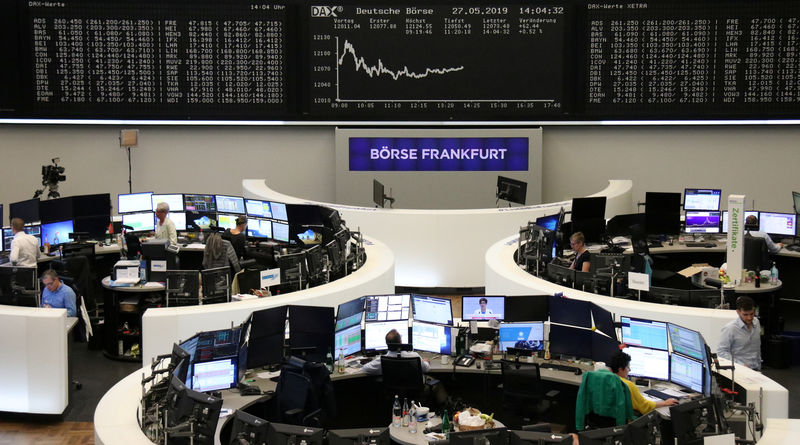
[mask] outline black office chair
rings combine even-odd
[[[533,420],[540,420],[541,416],[550,409],[553,402],[559,391],[553,390],[545,394],[541,380],[539,365],[535,363],[528,363],[503,359],[501,363],[503,399],[503,404],[507,414],[514,414],[521,417],[521,423],[526,424]],[[503,421],[507,423],[505,417]]]
[[[744,238],[743,267],[744,269],[758,272],[759,271],[769,268],[770,263],[769,253],[767,247],[766,240],[760,237],[756,237],[746,234]]]
[[[419,400],[423,394],[424,386],[424,379],[420,357],[394,357],[385,355],[380,357],[381,363],[383,385],[387,395],[391,396],[398,395],[402,398],[407,398],[415,400]]]
[[[316,427],[321,427],[325,421],[336,416],[336,404],[330,380],[330,375],[324,364],[305,361],[292,356],[283,366],[273,400],[274,410],[267,420],[275,422]]]

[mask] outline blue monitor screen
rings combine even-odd
[[[245,208],[244,199],[241,197],[234,196],[216,195],[215,197],[217,209],[218,212],[241,214],[245,214]]]
[[[657,321],[632,318],[624,316],[621,319],[622,342],[629,345],[639,346],[663,350],[667,350],[667,334],[666,323]]]
[[[41,237],[41,245],[48,243],[51,245],[56,245],[73,241],[69,237],[69,233],[74,232],[73,220],[56,222],[41,225],[42,236]]]
[[[543,322],[527,322],[525,323],[501,323],[499,330],[500,351],[505,351],[509,348],[515,348],[539,351],[544,349],[544,326]]]
[[[703,210],[718,211],[720,206],[721,193],[721,189],[690,189],[686,188],[684,194],[684,210]]]
[[[272,222],[273,239],[277,241],[285,242],[289,242],[289,224],[282,223],[276,222]]]
[[[669,379],[669,351],[631,346],[623,349],[623,352],[627,353],[631,358],[629,375],[631,376],[661,380],[665,381]]]
[[[703,366],[703,362],[679,355],[674,353],[671,358],[670,373],[670,381],[699,393],[703,393],[703,383],[704,379]]]
[[[288,221],[286,203],[270,202],[271,209],[273,218],[279,220],[284,221]]]
[[[554,231],[557,229],[557,225],[559,220],[559,215],[558,214],[554,215],[551,215],[537,218],[535,222],[536,225],[543,227],[549,230]]]
[[[361,351],[362,344],[361,340],[362,334],[360,323],[345,329],[335,332],[334,338],[335,352],[336,357],[340,356],[338,351],[342,350],[344,356],[347,356],[355,354]]]
[[[415,350],[447,355],[451,355],[451,327],[414,321],[412,325],[412,339]]]
[[[451,302],[449,299],[418,295],[414,295],[412,299],[413,305],[413,314],[414,320],[433,323],[450,325],[452,322],[452,315]]]
[[[270,221],[261,219],[252,218],[248,218],[247,229],[247,236],[251,238],[263,238],[267,239],[272,238],[272,225]]]
[[[717,211],[687,211],[685,215],[685,233],[719,233],[720,227],[721,213]]]
[[[260,200],[248,199],[245,202],[246,212],[248,216],[253,216],[267,218],[272,218],[272,214],[269,202],[264,201]]]
[[[673,352],[675,352],[701,360],[705,360],[705,343],[700,333],[668,322],[668,331]]]
[[[504,318],[505,306],[505,296],[462,296],[462,320],[466,321],[471,320],[487,320],[494,319],[501,320]]]

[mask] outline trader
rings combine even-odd
[[[749,234],[754,237],[762,238],[766,241],[767,248],[770,254],[776,254],[785,246],[781,243],[775,243],[767,233],[758,230],[759,226],[759,221],[757,216],[753,215],[748,215],[745,220],[745,226],[748,230]]]
[[[246,247],[246,232],[247,220],[246,216],[242,215],[237,217],[236,222],[236,226],[232,229],[226,229],[221,238],[230,242],[238,258],[244,258]]]
[[[738,317],[728,323],[723,327],[717,351],[718,355],[755,370],[761,370],[761,344],[760,340],[761,330],[759,319],[755,318],[754,302],[751,297],[741,296],[736,299],[736,310]]]
[[[220,233],[213,233],[206,238],[206,243],[202,263],[203,269],[209,269],[223,267],[232,267],[234,272],[239,272],[241,268],[237,257],[230,242],[222,239]]]
[[[388,357],[420,357],[423,374],[426,373],[430,370],[430,365],[428,361],[422,359],[419,354],[413,351],[399,351],[397,347],[403,342],[400,334],[396,329],[392,329],[386,334],[385,339],[389,351],[385,355]],[[369,375],[382,375],[381,361],[380,357],[377,357],[363,366],[362,371]]]
[[[177,245],[177,232],[174,223],[167,217],[169,212],[169,205],[165,202],[159,202],[157,205],[155,214],[158,220],[155,233],[155,239],[167,239],[173,245]]]
[[[483,297],[482,296],[479,300],[479,302],[480,308],[476,309],[475,310],[473,314],[474,315],[494,315],[492,309],[488,308],[487,307],[488,302],[487,298]]]
[[[628,387],[630,393],[633,409],[643,415],[648,413],[656,408],[666,406],[671,406],[679,403],[675,398],[671,398],[658,402],[651,401],[644,398],[636,385],[628,379],[628,374],[630,370],[630,365],[631,357],[626,353],[619,351],[612,356],[608,365],[612,372],[618,376]]]
[[[36,267],[38,259],[40,255],[39,242],[37,238],[24,232],[24,221],[20,218],[13,218],[11,221],[11,229],[13,234],[13,238],[11,244],[11,248],[10,259],[13,265],[24,267]]]
[[[570,244],[572,249],[575,253],[575,258],[570,266],[570,269],[585,272],[590,272],[590,254],[585,245],[585,235],[581,232],[575,232],[570,238]]]
[[[45,308],[66,308],[68,317],[77,317],[76,301],[76,297],[75,293],[71,287],[62,283],[54,270],[48,269],[42,274],[42,283],[45,287],[42,293],[41,305]]]

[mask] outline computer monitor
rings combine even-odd
[[[200,273],[196,270],[167,270],[165,274],[166,275],[165,290],[169,298],[179,298],[181,303],[185,304],[191,302],[191,304],[199,304],[199,299]],[[168,306],[174,306],[181,305],[171,301]]]
[[[611,445],[622,444],[623,437],[627,428],[627,424],[621,426],[617,426],[605,428],[594,429],[578,432],[579,441],[580,445]]]
[[[266,201],[253,199],[245,199],[245,205],[247,216],[252,217],[272,218],[272,213],[270,203]]]
[[[373,188],[372,199],[376,206],[383,208],[384,206],[384,195],[385,197],[384,185],[376,179],[373,179]]]
[[[401,336],[401,343],[406,344],[410,344],[410,338],[408,334],[408,320],[398,320],[396,321],[378,321],[365,323],[364,338],[365,338],[364,347],[367,350],[387,350],[387,345],[385,339],[386,334],[393,329],[396,329]]]
[[[391,441],[388,427],[373,427],[371,428],[341,429],[327,430],[327,445],[390,445]]]
[[[665,381],[669,380],[670,363],[668,351],[634,346],[629,346],[621,350],[631,357],[629,376],[646,378]]]
[[[531,350],[537,351],[544,350],[544,322],[520,322],[518,323],[501,323],[499,329],[499,346],[501,351],[505,351],[509,348],[513,348]]]
[[[252,218],[248,217],[247,222],[247,238],[266,239],[272,239],[272,222],[266,219]]]
[[[237,357],[226,358],[204,362],[196,362],[191,365],[191,385],[187,385],[192,389],[199,392],[204,392],[228,389],[236,387],[238,382],[237,375]]]
[[[73,239],[69,237],[69,234],[74,232],[74,225],[72,220],[62,221],[49,223],[41,225],[41,245],[49,244],[52,246],[72,242]]]
[[[573,198],[571,204],[571,222],[598,219],[605,219],[605,212],[607,199],[604,195],[599,197],[591,197]]]
[[[646,192],[645,214],[647,234],[658,235],[676,235],[680,233],[681,193]]]
[[[270,445],[323,445],[324,429],[320,428],[315,428],[304,426],[292,425],[270,422],[268,428],[268,434],[267,443]]]
[[[670,368],[670,381],[701,394],[704,393],[704,365],[702,361],[686,357],[680,354],[672,354]]]
[[[721,189],[708,189],[686,188],[684,191],[684,209],[688,211],[693,210],[718,211],[720,207],[721,193]]]
[[[289,242],[289,224],[273,221],[272,226],[273,239],[276,241],[287,243]]]
[[[592,336],[592,348],[591,359],[598,362],[608,363],[614,354],[620,351],[619,347],[620,343],[614,338],[603,335],[596,332]]]
[[[670,417],[673,427],[674,436],[678,445],[702,445],[705,437],[719,434],[727,433],[726,422],[718,399],[711,397],[704,397],[670,407]]]
[[[183,194],[152,194],[151,199],[152,211],[155,212],[159,203],[163,202],[167,204],[170,212],[183,212],[185,203]]]
[[[591,303],[591,311],[593,322],[593,326],[610,337],[616,339],[617,337],[616,330],[613,318],[613,314],[609,311],[601,307],[595,303]]]
[[[66,197],[64,198],[44,200],[39,202],[39,211],[40,221],[43,223],[49,223],[67,220],[71,220],[74,218],[73,205],[73,197]]]
[[[500,200],[500,199],[520,204],[525,205],[527,189],[527,184],[526,182],[498,175],[496,189],[496,199]]]
[[[792,191],[793,203],[793,207],[795,214],[800,214],[800,192]]]
[[[721,223],[721,233],[728,233],[728,226],[729,212],[726,210],[722,212]],[[760,212],[754,210],[752,211],[745,211],[745,216],[742,221],[744,222],[748,216],[754,216],[759,217]],[[760,225],[760,219],[759,222]]]
[[[287,207],[285,203],[273,202],[269,202],[270,209],[272,214],[272,218],[281,221],[288,222]]]
[[[186,231],[199,231],[212,229],[217,227],[217,214],[213,212],[187,211],[186,214]]]
[[[38,222],[40,219],[39,208],[40,202],[39,198],[35,198],[27,200],[9,204],[9,223],[14,218],[21,218],[26,223]]]
[[[317,245],[321,244],[323,240],[323,236],[324,228],[319,226],[314,226],[310,227],[306,226],[302,226],[300,230],[295,234],[300,243],[307,246],[312,245]],[[283,223],[276,223],[274,224],[285,224]]]
[[[771,235],[779,235],[789,237],[794,237],[796,234],[796,230],[797,214],[791,213],[760,212],[759,223],[759,230],[767,233]]]
[[[287,306],[281,306],[252,312],[249,321],[250,331],[246,340],[248,344],[247,367],[249,369],[269,365],[280,364],[283,358],[284,343],[286,331]]]
[[[190,211],[195,212],[216,212],[217,208],[214,195],[196,194],[184,194],[184,210],[188,212]]]
[[[541,227],[543,227],[554,232],[557,228],[559,219],[559,214],[554,215],[550,215],[541,217],[539,217],[535,220],[535,224]]]
[[[546,264],[546,275],[549,281],[565,286],[571,286],[575,279],[575,271],[569,267],[563,266],[551,262]]]
[[[340,330],[337,330],[334,335],[334,354],[337,358],[341,350],[345,356],[352,355],[358,353],[362,350],[362,335],[361,324],[356,324]]]
[[[505,296],[462,296],[462,321],[477,320],[491,320],[489,319],[503,320],[505,315]]]
[[[215,195],[216,206],[216,210],[220,212],[238,214],[244,214],[246,213],[244,201],[243,197],[237,196],[219,195]]]
[[[552,355],[560,355],[573,356],[579,358],[591,358],[592,354],[592,336],[595,335],[592,330],[555,324],[550,324],[549,335],[549,350]]]
[[[630,214],[617,215],[608,220],[606,227],[606,233],[608,237],[627,236],[631,236],[633,233],[632,227],[639,225],[644,227],[646,223],[646,217],[644,213],[636,213]]]
[[[127,213],[122,215],[122,225],[132,227],[132,232],[147,232],[155,230],[155,221],[153,212],[147,211],[149,212],[133,213]]]
[[[720,232],[720,227],[721,213],[718,211],[687,211],[685,214],[685,233],[697,233],[714,234]]]
[[[562,445],[570,445],[573,443],[572,436],[569,434],[533,431],[515,430],[508,430],[509,441],[509,445],[547,445],[551,444]]]
[[[217,216],[217,228],[222,229],[233,229],[237,226],[236,221],[239,215],[218,213]]]
[[[307,360],[324,362],[327,352],[334,352],[334,309],[330,307],[302,306],[290,305],[289,310],[289,346],[293,349],[315,348],[306,354]]]
[[[118,203],[117,210],[119,214],[145,212],[152,211],[152,200],[153,192],[140,192],[142,193],[122,194],[118,194]]]
[[[77,217],[73,220],[74,232],[80,232],[87,233],[90,239],[101,239],[103,238],[108,227],[111,222],[110,215],[102,215]]]
[[[412,295],[413,311],[413,318],[420,321],[438,324],[452,325],[453,321],[451,305],[451,299],[440,298],[422,295]]]
[[[366,296],[365,301],[365,322],[383,321],[402,320],[407,321],[409,317],[410,301],[410,294],[396,294],[394,295],[388,295]]]
[[[340,330],[357,324],[360,326],[364,311],[365,297],[360,297],[353,300],[338,305],[336,317],[336,322],[335,329]]]
[[[37,302],[38,286],[39,280],[36,267],[0,267],[0,304],[31,307],[35,307]]]
[[[549,301],[550,321],[553,323],[586,328],[592,328],[592,323],[591,317],[592,311],[592,302],[568,298],[560,296],[550,296]]]
[[[640,445],[646,445],[663,443],[667,441],[662,441],[661,424],[661,418],[658,411],[654,410],[647,414],[639,417],[627,425],[623,438],[623,444]]]
[[[529,295],[527,296],[505,296],[505,302],[504,321],[509,322],[544,321],[547,321],[549,316],[549,295]]]
[[[192,421],[193,441],[195,445],[213,445],[216,430],[222,406],[222,399],[200,392],[189,389],[183,386],[183,390],[178,392],[176,396],[171,397],[168,391],[167,413],[168,427],[174,427],[178,425],[185,424],[191,419]],[[188,425],[185,430],[188,431]]]
[[[415,349],[421,351],[436,353],[437,354],[450,355],[452,351],[452,343],[453,339],[451,326],[426,323],[415,320],[412,324],[412,341]]]
[[[250,445],[262,445],[266,444],[268,433],[268,427],[269,423],[265,420],[245,412],[241,410],[237,410],[234,414],[231,428],[230,443],[235,444],[246,443]]]
[[[667,350],[667,331],[665,322],[641,319],[634,318],[626,316],[621,316],[621,322],[622,342],[628,345],[638,346],[663,350]]]
[[[700,360],[705,360],[705,343],[703,337],[699,332],[671,323],[667,323],[667,328],[672,349],[672,351]]]
[[[176,231],[186,231],[186,212],[169,212],[166,217],[166,218],[171,220],[175,226]],[[154,223],[156,228],[158,225],[158,218],[154,213]]]
[[[450,445],[473,445],[477,444],[490,445],[508,445],[508,433],[506,428],[492,428],[494,429],[475,430],[455,432],[451,432],[449,436],[449,441]]]
[[[327,257],[331,264],[330,265],[331,272],[334,273],[340,271],[344,265],[346,260],[342,251],[340,250],[338,242],[335,239],[325,244],[325,249]]]

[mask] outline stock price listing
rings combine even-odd
[[[495,4],[491,5],[424,5],[392,4],[385,6],[365,6],[343,5],[311,6],[309,12],[310,51],[309,58],[310,101],[308,108],[311,114],[350,118],[425,120],[487,117],[516,119],[553,118],[563,115],[565,6]]]

